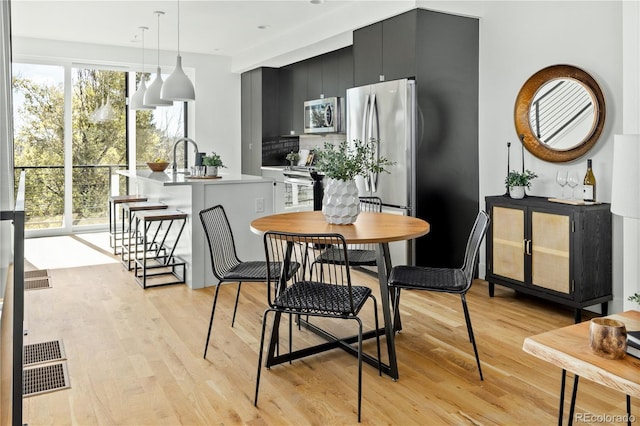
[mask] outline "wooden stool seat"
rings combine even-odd
[[[141,244],[133,244],[134,252],[134,276],[139,285],[145,289],[148,287],[184,283],[186,275],[186,262],[174,254],[187,220],[187,214],[177,210],[161,209],[163,210],[139,210],[132,214],[135,225],[134,235],[140,235],[142,240]],[[177,279],[173,281],[158,280],[155,278],[171,275]],[[172,227],[176,221],[180,222],[177,232],[171,233]],[[149,278],[153,278],[156,283],[148,284]],[[177,272],[181,266],[182,274]]]

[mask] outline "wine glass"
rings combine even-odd
[[[575,201],[575,187],[579,185],[580,180],[577,172],[573,172],[569,173],[567,179],[567,183],[571,188],[572,192],[571,199]]]
[[[566,184],[567,186],[567,171],[558,170],[556,176],[556,181],[561,187],[561,199],[565,199],[564,188]]]

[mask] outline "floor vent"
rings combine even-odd
[[[49,277],[44,277],[46,278],[26,279],[24,282],[24,289],[27,290],[33,290],[51,288],[50,280]]]
[[[56,363],[25,369],[23,370],[23,397],[28,397],[63,389],[70,388],[66,363],[65,361]]]
[[[44,269],[46,270],[36,270],[26,271],[24,272],[24,276],[25,280],[36,278],[48,277],[49,275],[48,270]]]
[[[61,340],[52,341],[25,345],[23,351],[23,362],[24,366],[28,366],[54,361],[58,361],[66,359],[64,348]]]

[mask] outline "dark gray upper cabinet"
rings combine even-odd
[[[284,67],[279,69],[279,131],[281,135],[290,135],[290,131],[294,131],[292,111],[291,105],[293,105],[293,71],[288,67]]]
[[[354,31],[353,38],[354,76],[354,82],[356,86],[374,83],[381,81],[412,77],[416,76],[416,38],[419,10],[416,9]]]
[[[296,135],[304,134],[304,102],[309,99],[307,87],[308,77],[308,65],[305,61],[294,64],[292,67],[292,79],[293,83],[292,88],[292,104],[288,106],[290,107],[292,112],[292,129]]]
[[[323,94],[323,56],[317,56],[306,61],[307,69],[307,93],[308,99],[319,99]]]
[[[263,140],[277,137],[279,133],[278,97],[279,85],[278,69],[263,67],[243,73],[241,79],[241,174],[261,175],[262,155],[262,144]]]

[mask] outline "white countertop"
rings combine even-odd
[[[212,179],[202,179],[190,178],[186,175],[182,173],[178,173],[174,175],[171,171],[159,172],[153,172],[149,170],[140,169],[133,172],[126,170],[117,171],[118,174],[132,178],[145,179],[154,182],[160,183],[165,186],[196,185],[212,185],[241,184],[252,183],[264,181],[273,181],[273,179],[260,176],[228,173],[230,174],[220,173],[220,178]]]

